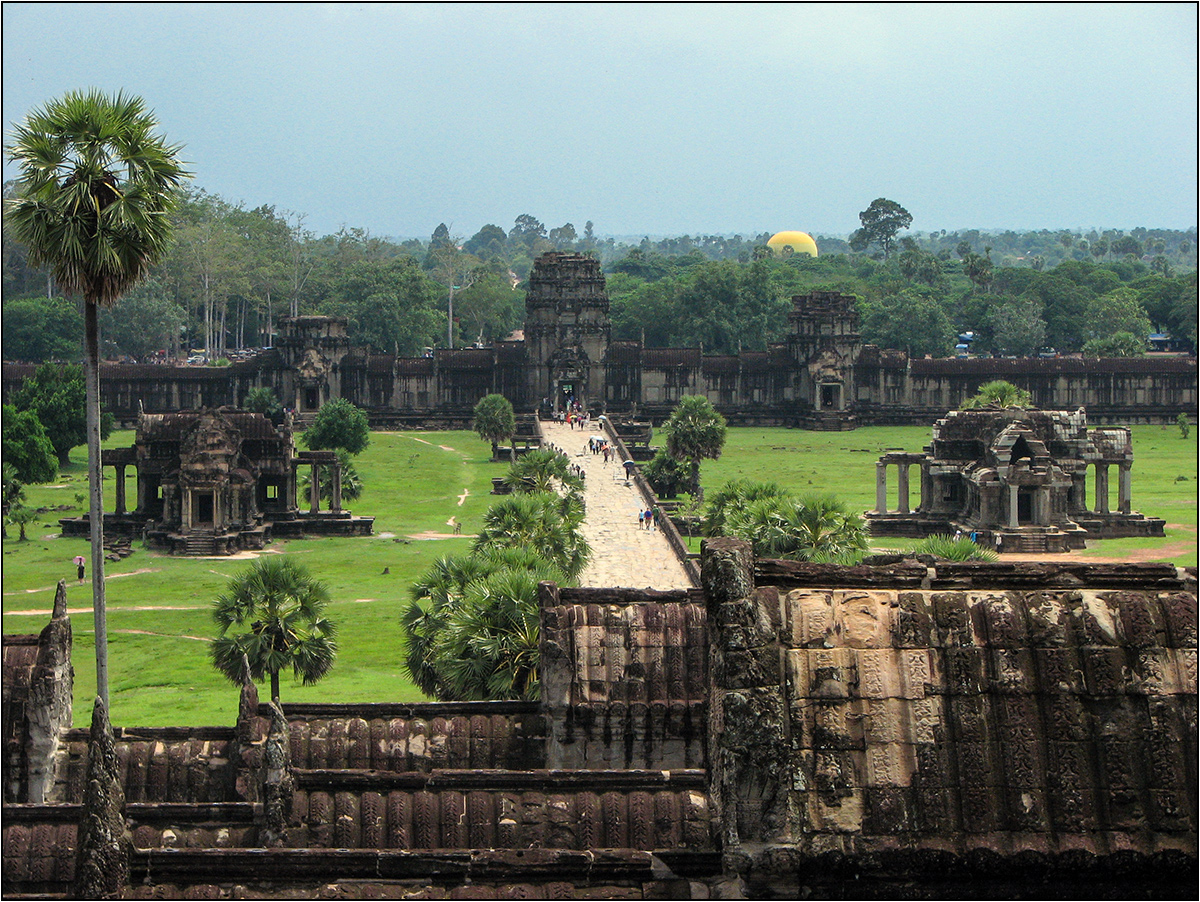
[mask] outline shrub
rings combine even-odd
[[[927,554],[940,559],[962,562],[971,561],[994,561],[998,559],[996,552],[992,549],[974,542],[967,538],[957,538],[942,534],[928,537],[914,544],[910,550],[914,554]]]

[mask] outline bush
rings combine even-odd
[[[994,561],[998,559],[997,553],[990,548],[978,544],[967,538],[955,538],[949,535],[934,535],[920,541],[913,545],[909,552],[917,554],[926,554],[941,559],[960,562],[973,561]]]
[[[687,464],[672,457],[660,448],[650,462],[641,470],[644,476],[660,499],[675,499],[678,493],[688,485],[690,474],[690,468]]]
[[[303,434],[304,441],[311,450],[341,449],[351,454],[358,454],[369,445],[369,428],[366,413],[345,399],[336,399],[321,407],[313,423]]]

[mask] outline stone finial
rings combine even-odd
[[[271,715],[264,756],[263,798],[265,823],[263,828],[262,845],[266,847],[279,847],[285,845],[287,826],[291,813],[294,786],[291,768],[289,727],[283,711],[277,700],[270,703]]]
[[[88,748],[87,781],[78,833],[77,860],[72,897],[80,899],[96,899],[117,898],[129,885],[129,856],[131,841],[124,819],[125,799],[119,774],[115,739],[103,699],[97,698],[94,704]]]
[[[745,598],[754,592],[753,571],[754,556],[751,543],[743,539],[731,538],[714,538],[705,540],[702,545],[702,584],[709,598],[709,604]]]
[[[248,657],[243,653],[242,658],[241,685],[237,726],[237,732],[239,740],[244,743],[252,743],[259,738],[256,722],[258,717],[259,701],[258,690],[252,676]]]
[[[60,579],[57,584],[52,614],[52,618],[57,620],[67,616],[67,604],[66,581]]]

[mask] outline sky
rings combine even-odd
[[[845,236],[875,197],[890,197],[911,211],[914,229],[1193,228],[1197,223],[1197,6],[1193,4],[434,4],[3,4],[3,140],[30,110],[74,88],[138,93],[155,112],[168,141],[182,144],[197,186],[235,202],[303,213],[306,227],[322,235],[346,226],[381,236],[428,238],[439,222],[464,239],[489,222],[508,228],[526,212],[552,227],[592,221],[597,235],[756,234],[786,229]]]

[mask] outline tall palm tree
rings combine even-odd
[[[6,202],[6,223],[13,239],[27,247],[31,265],[48,268],[62,292],[85,301],[87,441],[98,696],[108,705],[108,682],[100,448],[98,308],[113,306],[166,252],[178,187],[189,176],[178,159],[179,145],[170,145],[153,132],[158,122],[140,98],[118,93],[114,98],[96,90],[72,91],[32,112],[16,128],[7,156],[20,168],[13,197]]]
[[[279,672],[289,666],[305,686],[317,682],[331,669],[337,649],[335,624],[323,614],[330,597],[324,585],[310,576],[306,568],[285,557],[260,559],[230,582],[226,592],[216,599],[212,616],[220,628],[220,635],[213,641],[210,651],[215,667],[235,684],[241,681],[243,654],[248,659],[252,678],[258,680],[270,675],[272,700],[279,699]],[[230,628],[248,625],[250,631],[228,636]]]
[[[726,437],[726,421],[705,396],[683,396],[663,428],[667,435],[667,452],[676,459],[688,463],[690,467],[690,492],[698,501],[703,501],[703,492],[700,483],[700,464],[702,459],[716,459],[720,457]]]

